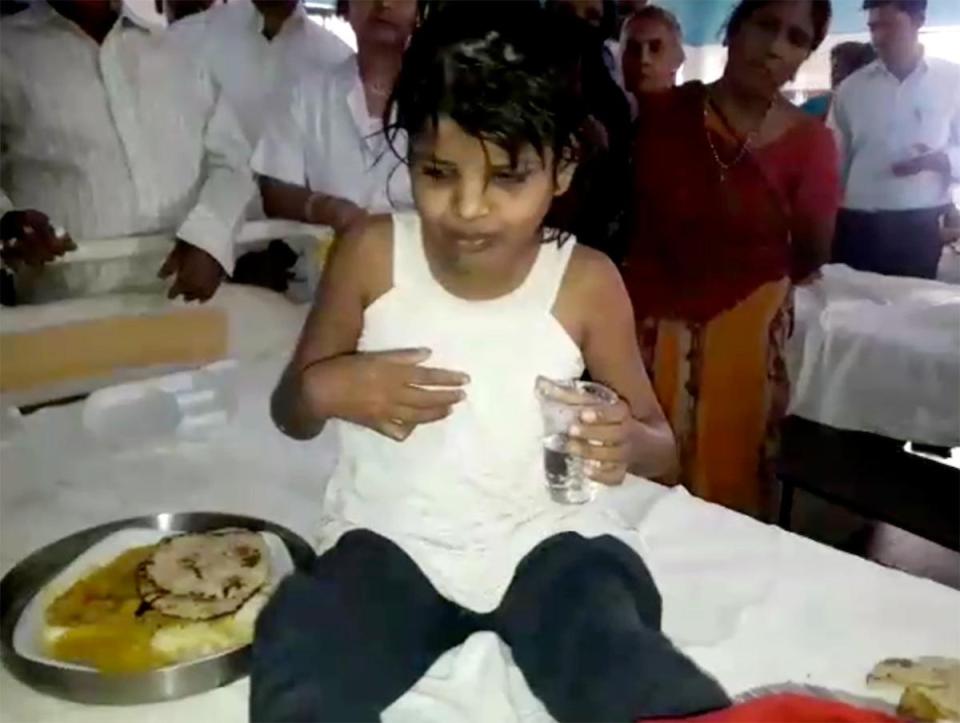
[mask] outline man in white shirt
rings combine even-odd
[[[289,102],[272,114],[252,159],[253,170],[258,173],[264,209],[268,216],[331,226],[340,235],[369,214],[413,207],[410,179],[405,159],[407,148],[404,134],[398,134],[392,148],[383,130],[382,117],[419,11],[417,0],[351,0],[337,8],[345,13],[357,37],[358,53],[323,73],[303,75],[294,86]]]
[[[212,76],[236,114],[251,148],[255,148],[263,132],[265,121],[270,115],[288,104],[292,87],[299,76],[319,74],[353,56],[353,50],[339,38],[310,19],[301,0],[232,0],[202,13],[172,23],[167,31],[175,43],[200,61]],[[296,262],[297,255],[282,243],[276,241],[263,251],[253,251],[239,259],[234,278],[236,282],[265,286],[281,292],[286,290],[290,264]],[[262,206],[258,194],[247,211],[250,218],[263,218]]]
[[[7,250],[27,244],[40,229],[48,238],[59,225],[80,245],[100,239],[167,233],[177,241],[159,273],[174,277],[169,296],[202,301],[209,299],[234,264],[234,240],[247,204],[256,191],[248,166],[250,150],[230,108],[218,98],[210,77],[195,63],[185,60],[163,36],[152,32],[126,11],[117,12],[111,0],[38,2],[0,23],[0,146],[2,153],[0,204]],[[29,211],[30,229],[24,227],[23,209]]]
[[[172,24],[168,32],[179,46],[197,55],[214,79],[235,111],[251,148],[255,148],[261,136],[266,118],[275,109],[286,105],[291,87],[299,76],[318,72],[344,61],[354,53],[343,41],[311,20],[300,0],[232,0],[224,4]]]
[[[940,222],[951,202],[951,185],[960,181],[960,66],[934,58],[925,58],[918,34],[925,20],[926,0],[865,0],[862,7],[869,12],[869,26],[879,59],[848,77],[837,90],[828,121],[837,139],[845,182],[845,195],[837,226],[833,260],[864,271],[934,279],[942,249]]]

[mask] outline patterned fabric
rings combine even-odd
[[[40,209],[78,241],[170,232],[210,253],[229,272],[233,267],[233,241],[246,206],[256,191],[248,166],[250,149],[232,112],[218,97],[209,76],[178,53],[165,36],[151,31],[126,15],[122,15],[100,45],[42,1],[0,22],[0,154],[0,212],[15,207]]]
[[[835,148],[828,129],[813,120],[798,122],[766,146],[745,149],[726,121],[708,104],[704,85],[694,82],[644,101],[634,151],[637,194],[631,244],[623,272],[639,323],[638,330],[655,389],[678,439],[681,467],[675,479],[699,496],[760,517],[768,512],[778,424],[786,410],[790,393],[783,353],[792,322],[790,280],[811,273],[805,242],[816,238],[825,220],[834,218],[840,197]]]
[[[784,358],[785,345],[792,326],[792,297],[786,278],[763,285],[741,303],[704,324],[647,318],[640,322],[638,335],[654,387],[677,438],[681,468],[671,482],[682,484],[698,496],[753,515],[764,515],[769,508],[774,456],[777,450],[779,423],[785,413],[790,393]]]
[[[801,693],[768,694],[741,702],[728,709],[690,718],[670,718],[671,723],[748,723],[801,723],[896,723],[903,720],[891,712],[878,711],[871,705],[867,708],[859,701],[846,702],[842,699],[825,699],[805,690],[800,686],[794,686],[801,689]],[[667,723],[667,719],[648,719],[648,723]]]

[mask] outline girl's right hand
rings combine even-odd
[[[306,407],[317,419],[338,418],[369,428],[397,441],[405,440],[417,425],[445,419],[451,412],[453,406],[465,398],[463,387],[470,381],[467,375],[457,372],[418,366],[431,356],[428,349],[415,349],[348,354],[309,364],[300,372],[300,386]]]

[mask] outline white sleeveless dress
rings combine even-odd
[[[566,506],[551,502],[546,489],[541,444],[543,429],[534,387],[538,375],[559,379],[580,377],[585,367],[580,350],[551,312],[575,243],[543,243],[533,266],[523,284],[506,296],[486,301],[468,301],[450,294],[432,276],[424,251],[419,217],[413,213],[393,216],[393,287],[366,310],[358,352],[423,347],[433,351],[425,365],[464,372],[471,378],[466,397],[446,420],[418,426],[406,440],[398,443],[365,428],[338,420],[341,456],[327,489],[320,539],[321,551],[330,548],[346,530],[365,527],[393,540],[415,560],[441,594],[475,611],[486,612],[497,607],[519,561],[543,539],[567,529],[589,536],[614,534],[642,553],[639,540],[610,510],[600,505]]]

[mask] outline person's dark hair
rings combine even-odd
[[[724,28],[724,44],[729,45],[732,38],[741,30],[744,23],[755,13],[774,0],[740,0],[732,12]],[[830,0],[811,0],[811,10],[814,33],[811,50],[815,51],[822,43],[826,36],[832,14],[832,8]]]
[[[842,63],[847,74],[851,74],[857,70],[873,62],[877,56],[873,44],[850,41],[836,44],[830,51],[831,60],[836,63]]]
[[[867,11],[885,6],[893,6],[898,10],[908,15],[915,20],[924,20],[928,4],[927,0],[864,0],[862,7],[863,10]]]
[[[414,32],[384,114],[384,126],[390,146],[395,149],[398,133],[406,133],[411,150],[418,136],[437,124],[442,115],[451,118],[467,133],[504,149],[515,164],[522,149],[530,145],[543,159],[547,151],[553,152],[555,170],[562,162],[577,160],[591,152],[593,145],[578,70],[579,61],[566,40],[573,25],[556,14],[543,9],[535,0],[508,3],[454,2],[432,9],[421,26]]]
[[[602,8],[602,14],[598,30],[604,39],[609,39],[616,40],[618,23],[617,9],[614,0],[601,0]],[[544,0],[543,7],[549,11],[554,12],[564,12],[563,3],[558,0]]]
[[[600,30],[605,39],[617,40],[617,29],[618,25],[617,18],[617,12],[614,0],[603,0],[603,17]]]
[[[578,89],[571,81],[569,55],[553,30],[554,18],[533,3],[509,3],[509,9],[502,9],[503,3],[458,2],[432,12],[411,39],[385,113],[388,138],[392,141],[401,130],[412,140],[447,115],[467,133],[504,148],[514,160],[524,146],[530,145],[542,156],[549,148],[558,159],[575,159],[585,116]]]

